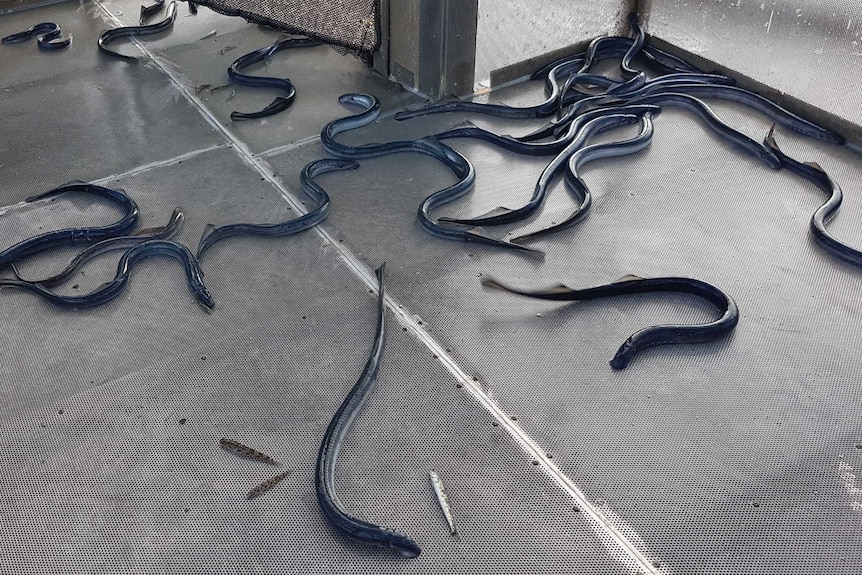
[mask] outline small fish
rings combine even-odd
[[[449,504],[447,495],[441,479],[439,475],[434,469],[429,472],[430,481],[449,527],[451,536],[456,537],[460,537],[454,522],[454,518]]]
[[[277,475],[265,481],[252,489],[246,496],[247,500],[253,499],[272,488],[279,482],[290,474],[290,469]]]
[[[195,93],[199,95],[202,91],[211,86],[211,84],[206,83],[200,85],[195,88]]]
[[[225,53],[229,51],[237,48],[237,46],[230,45],[232,46],[227,46],[223,48],[220,50],[220,54],[223,56]]]
[[[203,40],[216,35],[218,31],[214,30],[213,30],[211,31],[199,39],[199,40]]]
[[[235,453],[240,456],[251,459],[264,462],[273,465],[279,465],[279,463],[267,455],[230,439],[222,438],[219,442],[222,448]]]

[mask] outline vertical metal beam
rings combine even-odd
[[[379,49],[372,54],[371,67],[378,73],[385,77],[389,77],[389,22],[390,0],[378,0],[378,4],[380,19],[380,28],[379,32],[380,44]]]
[[[388,75],[400,83],[433,99],[438,99],[450,94],[463,95],[472,92],[473,79],[475,67],[476,31],[478,12],[478,0],[400,0],[396,2],[383,1],[388,11],[388,44]]]

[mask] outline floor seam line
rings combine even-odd
[[[231,143],[226,143],[217,144],[178,155],[172,158],[164,160],[160,160],[134,168],[128,171],[92,180],[91,183],[98,184],[103,184],[111,181],[133,176],[159,168],[172,166],[189,159],[214,151],[231,147]]]
[[[500,407],[478,387],[472,379],[431,335],[389,294],[384,299],[387,308],[393,312],[402,326],[408,328],[418,340],[437,355],[449,372],[500,424],[515,440],[525,452],[539,462],[539,467],[579,504],[588,523],[603,544],[620,552],[624,557],[615,557],[621,562],[640,571],[644,575],[660,575],[649,560],[597,509],[592,505],[584,493],[554,464],[547,458],[544,450],[522,430],[516,426]],[[284,199],[301,213],[306,213],[306,208],[302,204],[280,180],[263,157],[255,154],[242,142],[234,137],[201,102],[197,100],[160,58],[136,40],[138,46],[157,68],[162,71],[192,106],[231,143],[234,150],[240,158],[280,192]],[[318,235],[338,251],[348,268],[375,293],[378,289],[376,276],[373,271],[342,243],[338,242],[321,224],[313,228]],[[113,20],[122,24],[100,1],[96,0],[96,4]],[[385,115],[394,114],[394,110]]]
[[[255,157],[260,158],[267,158],[291,151],[312,142],[319,140],[319,135],[314,135],[296,141],[289,144],[282,145],[271,148],[259,153],[255,154]]]
[[[125,172],[110,175],[94,179],[89,179],[88,183],[99,185],[103,185],[115,180],[133,176],[163,167],[167,167],[212,151],[231,147],[231,143],[225,142],[226,143],[217,144],[182,154],[166,160],[160,160],[134,168]],[[0,207],[0,216],[14,209],[23,207],[30,204],[25,199],[16,203]]]

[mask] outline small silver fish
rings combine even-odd
[[[240,456],[251,459],[264,462],[273,465],[279,465],[279,463],[267,455],[247,446],[230,439],[222,438],[219,442],[222,448],[235,453]]]
[[[454,518],[451,509],[446,492],[439,474],[435,470],[431,470],[429,473],[431,484],[449,527],[451,536],[460,538],[454,522]]]
[[[272,488],[279,482],[290,474],[290,469],[277,475],[265,481],[252,489],[246,496],[247,500],[253,499]]]

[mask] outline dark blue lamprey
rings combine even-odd
[[[448,222],[471,226],[500,225],[520,221],[529,217],[542,206],[554,177],[566,163],[569,156],[582,147],[590,136],[599,132],[621,126],[635,123],[638,119],[636,115],[630,114],[609,114],[595,118],[583,126],[573,141],[555,157],[542,173],[534,189],[533,194],[528,202],[520,207],[512,209],[501,206],[493,210],[493,214],[469,219],[449,218],[440,218],[440,222]]]
[[[0,43],[5,44],[10,44],[23,42],[27,41],[36,35],[38,47],[44,50],[55,50],[65,48],[71,45],[72,39],[71,35],[65,38],[60,38],[61,34],[61,30],[60,26],[52,22],[44,22],[32,26],[26,30],[1,38]]]
[[[0,252],[0,269],[23,258],[41,251],[62,246],[89,245],[112,237],[129,234],[137,225],[139,218],[139,210],[136,202],[122,191],[84,182],[75,181],[58,187],[41,194],[27,198],[25,202],[30,203],[53,198],[61,194],[71,192],[80,192],[92,194],[108,199],[124,210],[124,216],[113,224],[97,227],[64,229],[41,234],[22,241]]]
[[[639,54],[666,73],[703,73],[701,69],[676,56],[644,43]],[[605,59],[621,57],[625,56],[637,39],[623,36],[606,37],[596,55],[597,59]],[[535,80],[547,76],[549,70],[558,65],[577,61],[580,68],[586,57],[586,52],[561,57],[535,70],[530,76],[530,80]]]
[[[333,528],[351,539],[374,546],[393,550],[406,557],[413,558],[420,555],[421,549],[416,542],[397,532],[357,518],[349,514],[335,492],[335,473],[340,447],[352,423],[370,396],[376,382],[385,347],[384,267],[384,263],[376,271],[378,282],[377,323],[374,341],[369,358],[359,378],[336,411],[325,432],[318,454],[315,473],[315,489],[320,509],[323,515]]]
[[[551,116],[557,109],[561,93],[559,81],[560,77],[573,73],[581,65],[579,61],[564,62],[549,70],[546,81],[547,93],[546,99],[539,104],[525,107],[516,107],[498,104],[461,101],[462,100],[434,104],[423,108],[401,111],[395,114],[394,119],[398,121],[431,114],[450,112],[471,112],[513,119],[537,118]]]
[[[762,144],[733,128],[721,120],[704,102],[690,95],[681,93],[659,92],[627,101],[633,103],[677,106],[695,113],[705,124],[709,128],[725,141],[757,158],[772,169],[780,169],[781,165],[779,160],[771,150]]]
[[[817,244],[831,255],[853,265],[862,267],[862,251],[854,248],[835,238],[826,228],[826,223],[835,216],[843,200],[843,194],[841,189],[835,181],[827,174],[819,164],[812,162],[800,162],[788,156],[782,152],[775,141],[772,128],[764,140],[765,145],[771,149],[781,161],[783,167],[808,180],[828,195],[828,199],[815,211],[810,220],[810,227],[811,233]]]
[[[145,25],[147,20],[152,16],[159,12],[163,8],[165,0],[156,0],[153,4],[147,6],[143,5],[140,6],[140,10],[139,25]]]
[[[240,70],[259,62],[266,60],[279,51],[290,48],[311,47],[321,45],[320,41],[307,38],[288,38],[246,54],[233,62],[228,69],[228,74],[231,82],[245,86],[271,88],[283,90],[286,95],[277,97],[266,107],[260,111],[247,113],[235,111],[231,113],[230,118],[234,121],[263,118],[273,115],[285,110],[291,106],[296,96],[295,86],[290,80],[283,78],[253,76],[241,73]]]
[[[128,283],[131,270],[137,262],[149,257],[158,256],[169,256],[183,264],[186,273],[187,285],[198,303],[210,311],[215,304],[203,282],[203,273],[195,257],[187,247],[169,240],[150,240],[134,247],[125,252],[119,261],[115,278],[88,294],[80,296],[68,296],[60,295],[40,285],[14,279],[0,279],[0,287],[13,287],[28,290],[50,303],[63,308],[79,309],[95,307],[106,303],[118,297]]]
[[[363,109],[355,115],[330,121],[321,131],[321,145],[330,153],[338,157],[353,159],[373,158],[398,153],[413,152],[430,156],[438,160],[456,175],[458,182],[434,193],[423,200],[417,211],[418,222],[426,231],[440,238],[485,244],[517,251],[526,255],[544,257],[544,252],[488,236],[478,229],[465,229],[441,225],[430,216],[432,211],[465,195],[472,189],[475,182],[475,169],[466,157],[431,136],[415,140],[356,146],[351,146],[340,143],[334,138],[339,134],[365,126],[375,121],[380,113],[379,101],[373,96],[366,94],[346,94],[339,97],[340,103],[359,106]]]
[[[12,262],[12,269],[17,279],[31,283],[37,283],[49,289],[65,282],[69,279],[87,262],[105,253],[120,250],[127,250],[141,243],[155,239],[169,239],[179,231],[184,220],[184,211],[178,207],[173,212],[167,226],[150,228],[138,231],[134,235],[113,237],[99,242],[87,248],[72,258],[64,269],[58,273],[41,279],[30,279],[21,277],[16,265]]]
[[[632,44],[623,56],[621,62],[621,72],[628,80],[609,89],[607,93],[625,93],[644,85],[646,78],[645,74],[631,68],[633,59],[643,48],[645,41],[645,34],[638,21],[636,13],[630,12],[628,21],[635,35]],[[614,42],[613,37],[600,37],[593,40],[589,46],[582,67],[573,75],[567,79],[561,92],[564,97],[572,86],[578,79],[583,77],[597,60],[596,54],[603,43]],[[562,106],[562,97],[559,102]]]
[[[105,31],[99,36],[98,45],[99,50],[106,54],[123,59],[129,62],[136,62],[138,59],[136,57],[123,54],[109,49],[107,45],[116,40],[125,37],[157,34],[171,29],[176,18],[177,6],[176,0],[171,0],[167,8],[164,19],[151,25],[144,25],[121,27]]]
[[[685,293],[705,300],[714,306],[722,315],[712,322],[695,325],[664,325],[647,327],[630,336],[620,347],[610,362],[612,369],[625,369],[636,354],[648,348],[661,345],[704,343],[717,340],[730,334],[737,325],[739,318],[738,308],[732,298],[717,287],[700,280],[682,277],[643,278],[630,275],[605,285],[582,289],[574,289],[562,284],[543,289],[530,290],[512,287],[490,277],[482,277],[481,285],[532,298],[563,301],[581,301],[636,294],[667,292]]]
[[[589,188],[579,175],[578,170],[585,164],[599,159],[634,154],[644,149],[651,143],[654,131],[651,112],[645,112],[640,119],[641,124],[639,133],[636,137],[625,140],[607,143],[596,144],[578,149],[564,159],[564,163],[569,168],[565,173],[566,183],[570,190],[579,200],[579,205],[572,214],[552,225],[542,229],[517,236],[512,238],[511,242],[520,242],[528,240],[570,227],[581,221],[589,212],[592,202],[592,198]],[[561,170],[559,164],[550,164],[539,180],[546,188]]]
[[[677,85],[705,84],[712,85],[731,85],[735,82],[732,78],[718,74],[688,73],[672,73],[649,80],[641,87],[630,91],[624,94],[599,94],[583,97],[573,102],[562,118],[528,134],[516,138],[521,141],[528,142],[537,140],[565,132],[570,122],[584,114],[586,110],[599,106],[619,106],[627,103],[632,104],[637,97],[659,90],[672,92]],[[620,84],[615,80],[598,75],[586,75],[590,83],[600,88],[609,89]]]
[[[318,175],[329,172],[358,169],[359,164],[349,160],[321,159],[307,164],[303,169],[300,176],[302,188],[306,195],[315,202],[315,206],[307,213],[299,217],[284,222],[267,224],[239,223],[220,226],[207,225],[199,243],[197,251],[197,257],[200,261],[206,252],[217,242],[230,237],[241,235],[248,235],[282,237],[292,235],[308,229],[318,224],[327,217],[330,207],[330,199],[327,193],[314,180]]]
[[[641,114],[648,111],[656,115],[660,112],[659,106],[649,105],[626,105],[613,107],[597,108],[579,115],[570,122],[566,131],[554,140],[545,142],[525,141],[515,137],[498,134],[471,124],[463,126],[456,127],[434,135],[437,140],[443,140],[457,138],[471,138],[481,140],[492,144],[498,147],[518,154],[535,156],[550,155],[557,155],[564,151],[579,134],[588,122],[597,118],[612,114]]]
[[[735,86],[706,85],[699,83],[683,84],[674,87],[673,91],[683,93],[693,97],[722,99],[736,102],[747,106],[764,114],[777,123],[786,128],[811,138],[835,145],[843,145],[846,141],[843,136],[796,115],[768,99],[754,92]],[[643,94],[651,94],[658,90],[662,90],[660,86],[648,86],[644,89]]]

